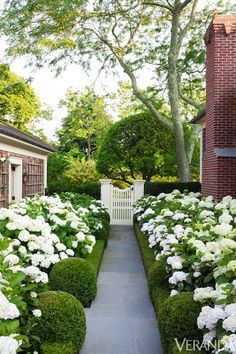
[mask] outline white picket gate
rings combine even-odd
[[[104,180],[100,180],[101,186],[101,201],[107,208],[111,218],[111,225],[132,225],[133,219],[133,205],[135,201],[136,201],[144,195],[144,185],[145,181],[141,180],[134,181],[134,185],[130,188],[122,189],[115,187],[111,184],[111,180],[107,180],[103,179]]]

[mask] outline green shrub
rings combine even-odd
[[[98,275],[99,271],[103,256],[104,250],[104,241],[102,240],[97,240],[95,245],[91,254],[89,254],[86,258],[90,263],[93,267],[98,277]]]
[[[63,176],[60,177],[60,182],[54,183],[53,178],[48,185],[48,188],[47,193],[51,195],[55,193],[59,194],[65,192],[69,192],[82,194],[86,194],[96,199],[100,199],[101,197],[101,186],[99,182],[92,182],[82,183],[74,182],[70,179]]]
[[[201,305],[193,300],[193,292],[183,292],[175,296],[167,298],[165,301],[160,304],[159,311],[159,326],[161,338],[163,346],[165,353],[172,353],[172,348],[175,343],[175,339],[176,337],[180,343],[185,339],[195,340],[193,339],[201,340],[202,337],[201,332],[197,327],[197,318],[199,314],[201,309]]]
[[[145,194],[156,196],[160,194],[161,193],[170,193],[174,190],[177,189],[181,192],[185,191],[183,190],[187,190],[190,192],[200,192],[201,190],[201,183],[199,182],[145,182],[145,184],[144,188]]]
[[[149,248],[148,238],[142,233],[139,225],[137,224],[139,223],[135,223],[134,226],[135,231],[141,254],[146,274],[148,277],[149,270],[154,263],[156,262],[155,259],[153,250]]]
[[[110,229],[109,221],[105,220],[105,218],[102,220],[101,220],[103,227],[104,228],[96,230],[95,235],[96,240],[103,240],[104,242],[104,246],[106,249],[109,237]]]
[[[77,352],[77,348],[72,343],[68,342],[62,343],[46,342],[42,344],[41,353],[44,354],[76,354]]]
[[[95,271],[92,265],[87,260],[75,257],[71,257],[63,260],[54,265],[50,273],[49,277],[49,281],[51,289],[54,290],[63,291],[75,296],[83,305],[84,307],[88,307],[93,299],[95,298],[97,290],[96,281],[96,276]]]
[[[185,350],[184,348],[180,351],[178,347],[177,346],[176,344],[172,349],[172,354],[202,354],[203,352],[195,350],[188,350],[190,349],[186,350],[188,349]]]
[[[153,298],[153,294],[156,288],[160,289],[164,289],[168,292],[168,282],[167,278],[166,267],[165,269],[166,264],[165,260],[162,258],[157,261],[153,263],[153,264],[150,268],[148,274],[148,280],[149,290],[152,300]]]
[[[170,297],[170,291],[166,288],[158,287],[157,287],[153,290],[152,295],[152,300],[154,304],[155,309],[157,317],[159,317],[158,312],[159,314],[159,309],[160,309],[162,304],[166,299]]]
[[[41,338],[41,347],[45,350],[51,345],[56,347],[56,343],[63,343],[64,346],[69,343],[71,349],[80,350],[84,341],[86,333],[86,319],[83,307],[79,301],[73,296],[67,293],[61,292],[48,291],[39,294],[39,307],[42,311],[42,315],[39,319],[38,325],[33,330],[32,334]],[[63,352],[50,351],[54,354],[60,354]]]

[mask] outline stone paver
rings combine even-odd
[[[162,350],[153,307],[148,294],[148,289],[147,282],[139,250],[134,231],[132,226],[112,226],[107,249],[105,251],[98,279],[98,293],[96,298],[89,309],[86,309],[87,321],[87,334],[85,342],[80,354],[162,354]]]

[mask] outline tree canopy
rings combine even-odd
[[[141,113],[129,116],[113,124],[109,129],[102,142],[97,154],[97,168],[99,172],[110,178],[117,180],[121,180],[131,184],[133,180],[140,176],[146,180],[150,180],[154,175],[167,176],[176,175],[176,161],[174,151],[174,139],[172,134],[164,127],[148,112]]]
[[[7,121],[14,126],[21,129],[25,130],[28,123],[40,113],[40,109],[41,107],[39,99],[32,88],[29,83],[24,80],[23,78],[12,72],[10,70],[9,66],[5,64],[0,64],[0,119]]]
[[[80,62],[87,70],[95,57],[101,64],[101,70],[114,71],[117,66],[121,67],[130,80],[132,87],[133,93],[159,122],[169,129],[175,137],[175,147],[179,178],[183,181],[191,180],[191,172],[190,165],[199,128],[193,126],[190,139],[186,140],[184,132],[184,122],[188,117],[183,108],[187,105],[190,111],[194,113],[202,109],[204,102],[204,55],[203,34],[214,11],[222,12],[227,10],[226,4],[216,0],[199,7],[200,0],[161,0],[157,1],[135,0],[104,0],[100,1],[94,0],[86,2],[79,0],[53,0],[49,1],[41,0],[5,0],[5,4],[0,20],[0,29],[8,38],[9,43],[8,54],[13,56],[24,55],[30,55],[31,62],[34,57],[39,67],[47,63],[58,70],[73,62]],[[154,79],[153,86],[158,93],[158,97],[165,101],[169,108],[169,115],[165,116],[139,87],[138,78],[142,79],[146,69],[151,71]]]
[[[108,127],[111,121],[106,109],[105,103],[103,98],[96,95],[94,91],[90,88],[86,88],[83,92],[77,91],[78,92],[68,91],[65,99],[61,101],[61,106],[65,106],[67,109],[67,116],[63,119],[62,128],[58,131],[59,141],[59,149],[66,152],[74,150],[74,153],[78,155],[80,151],[83,155],[84,153],[89,161],[91,157],[96,150],[98,144]]]

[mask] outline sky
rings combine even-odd
[[[57,77],[47,68],[39,69],[41,70],[32,71],[33,69],[26,66],[27,62],[26,59],[18,59],[11,63],[10,67],[12,71],[26,78],[33,77],[32,85],[40,99],[42,103],[44,103],[53,109],[53,120],[47,123],[45,130],[46,136],[47,134],[50,139],[55,140],[55,130],[60,127],[61,120],[66,114],[66,110],[58,107],[58,103],[65,95],[66,91],[70,88],[74,90],[82,90],[93,83],[96,77],[99,66],[95,61],[93,64],[92,69],[88,76],[79,65],[71,65]],[[103,74],[96,82],[95,89],[97,94],[102,95],[109,92],[115,92],[119,81],[124,80],[128,81],[128,77],[120,70],[116,77],[112,76],[107,77]],[[142,81],[139,86],[144,89],[150,82],[150,73],[146,72],[142,77]],[[6,45],[3,38],[0,41],[0,51],[2,54]],[[210,3],[216,0],[200,0],[200,6],[207,3]],[[117,114],[116,110],[108,112],[115,118]],[[0,54],[0,61],[3,60]]]

